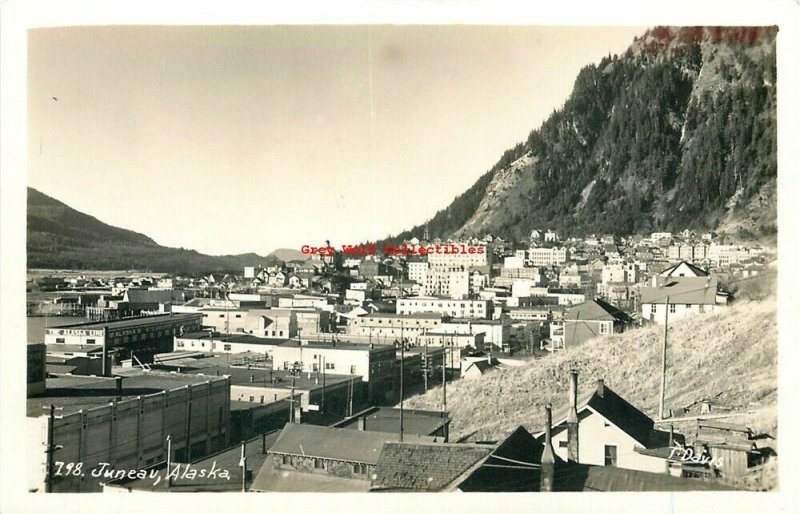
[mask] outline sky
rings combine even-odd
[[[276,248],[297,248],[331,241],[335,246],[385,237],[424,222],[493,166],[505,150],[522,141],[568,98],[579,69],[610,54],[621,54],[646,27],[566,27],[385,25],[335,26],[122,26],[31,29],[28,34],[28,185],[104,222],[145,234],[164,246],[189,248],[213,255],[253,252],[265,255]]]

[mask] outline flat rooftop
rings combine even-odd
[[[420,318],[425,319],[441,319],[444,315],[437,313],[423,312],[412,314],[402,314],[379,312],[369,314],[365,315],[361,318],[381,318],[404,319],[416,319]]]
[[[46,390],[44,395],[27,399],[26,411],[27,417],[38,417],[46,413],[42,406],[51,404],[64,409],[58,414],[63,415],[106,404],[120,396],[124,399],[152,394],[213,380],[221,380],[223,377],[154,372],[143,373],[134,370],[131,374],[122,375],[122,395],[117,394],[115,378],[91,376],[63,376],[46,379]]]
[[[200,371],[194,370],[179,374],[184,376],[202,377],[197,380],[202,382],[211,378],[221,377],[226,375],[230,377],[231,385],[237,385],[257,387],[282,388],[290,389],[292,385],[292,376],[288,371],[257,368],[214,366],[205,368]],[[323,389],[323,373],[305,372],[294,377],[295,389],[310,390]],[[324,373],[324,383],[327,388],[341,383],[353,381],[359,384],[362,380],[362,375],[344,375]],[[276,379],[273,385],[272,379]],[[317,375],[319,379],[317,384]]]
[[[170,313],[158,315],[103,321],[96,322],[92,321],[48,327],[48,330],[52,329],[67,328],[93,329],[112,328],[132,328],[147,325],[161,321],[173,321],[188,320],[199,317],[200,313]]]
[[[504,321],[497,319],[499,320],[493,320],[482,318],[465,318],[451,318],[449,322],[452,323],[462,324],[466,324],[470,323],[484,325],[502,325]]]
[[[372,407],[362,414],[349,418],[333,426],[340,428],[358,430],[362,418],[365,418],[365,430],[369,431],[389,433],[399,433],[400,409],[387,407]],[[407,409],[403,409],[403,420],[404,434],[411,434],[421,436],[429,436],[450,422],[448,412]]]
[[[292,347],[316,349],[344,350],[353,351],[361,351],[376,352],[387,351],[387,349],[393,349],[394,345],[381,345],[375,344],[371,346],[367,343],[357,343],[339,340],[335,342],[329,341],[320,341],[304,340],[302,346],[295,340],[288,340],[279,346],[286,347]]]
[[[177,339],[184,340],[213,340],[218,342],[222,342],[242,344],[265,345],[279,345],[291,341],[285,338],[270,338],[260,337],[248,334],[226,334],[217,332],[201,331],[186,333],[180,336],[176,336]]]

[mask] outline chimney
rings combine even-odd
[[[578,462],[579,450],[579,445],[578,436],[579,428],[577,412],[577,391],[578,371],[574,369],[570,371],[570,408],[568,413],[567,422],[568,450],[568,461],[573,462]]]
[[[365,416],[359,417],[358,420],[358,430],[361,431],[366,431],[366,414]]]
[[[605,390],[604,385],[604,379],[598,379],[597,382],[597,395],[602,398],[604,397]]]
[[[546,423],[545,430],[545,439],[543,452],[541,458],[540,492],[552,492],[555,472],[555,456],[552,444],[552,437],[551,433],[552,421],[552,416],[551,405],[546,405],[545,410]]]

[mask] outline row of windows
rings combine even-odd
[[[176,347],[179,348],[184,348],[185,346],[185,342],[183,341],[180,341],[176,342]],[[201,342],[200,341],[199,346],[203,348],[205,347],[205,342]],[[195,347],[195,342],[191,340],[190,345],[191,347]]]
[[[604,466],[617,466],[618,459],[617,456],[617,446],[613,445],[604,445]],[[559,441],[559,448],[568,448],[568,441],[564,440]]]
[[[669,304],[669,313],[672,314],[676,313],[676,305],[678,304]],[[651,304],[651,314],[656,314],[657,304]],[[691,309],[693,306],[693,304],[686,304],[686,309]],[[700,311],[703,312],[704,310],[704,306],[700,304]]]
[[[352,463],[353,474],[367,474],[368,470],[368,465],[361,463]],[[325,459],[319,458],[313,458],[313,463],[314,469],[327,470],[329,462]],[[282,455],[282,465],[294,465],[294,456]]]

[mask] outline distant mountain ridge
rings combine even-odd
[[[254,253],[236,255],[214,256],[205,255],[193,250],[160,246],[146,235],[109,225],[93,217],[78,211],[57,200],[29,187],[28,191],[27,234],[27,268],[66,269],[95,269],[100,270],[133,269],[176,273],[241,272],[244,266],[266,265],[266,259]]]
[[[497,163],[470,188],[426,222],[386,240],[394,242],[429,233],[430,237],[460,239],[489,233],[522,242],[534,228],[553,228],[563,235],[580,236],[590,233],[626,234],[661,230],[712,229],[744,237],[774,234],[777,229],[777,167],[775,27],[656,27],[637,38],[623,55],[604,58],[598,65],[588,65],[580,71],[569,99],[526,139],[505,152]]]

